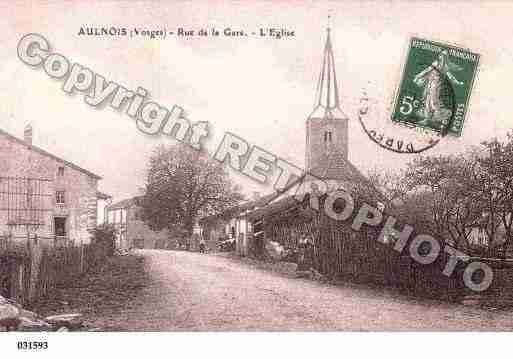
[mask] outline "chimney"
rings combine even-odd
[[[24,132],[24,140],[28,145],[32,145],[33,135],[33,130],[31,125],[29,124],[25,127]]]

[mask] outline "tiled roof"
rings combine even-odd
[[[207,216],[200,219],[199,222],[201,224],[215,220],[234,218],[247,211],[251,211],[257,208],[263,207],[271,200],[277,195],[274,193],[270,193],[272,194],[265,195],[259,198],[259,199],[247,201],[240,204],[232,207],[226,210],[221,213],[214,215]]]
[[[108,210],[121,209],[123,209],[138,205],[138,201],[142,198],[140,196],[136,196],[136,197],[131,198],[120,201],[113,204],[107,207]]]
[[[261,218],[265,216],[271,216],[275,214],[279,213],[288,209],[299,205],[298,201],[293,195],[288,195],[274,202],[270,203],[264,207],[256,209],[247,214],[250,221],[255,220]]]
[[[75,164],[65,160],[42,149],[36,146],[27,143],[23,140],[16,137],[0,129],[0,134],[9,139],[28,148],[45,156],[49,157],[70,167],[86,174],[89,176],[99,180],[103,178],[102,177],[87,170]]]
[[[109,195],[99,191],[97,191],[97,197],[98,199],[107,200],[113,197]]]
[[[331,181],[335,181],[338,187],[353,194],[357,194],[370,203],[380,202],[387,203],[386,199],[380,191],[352,164],[340,153],[332,153],[326,161],[323,161],[326,165],[318,167],[299,178],[280,193],[275,193],[273,197],[269,199],[267,206],[255,210],[249,213],[247,217],[253,220],[266,216],[271,216],[299,205],[299,203],[294,193],[294,188],[301,189],[296,186],[300,186],[304,181],[308,182],[311,175],[311,180],[318,179],[327,181],[329,186]],[[329,188],[328,191],[334,191],[336,188]],[[308,191],[305,187],[304,190]]]
[[[314,167],[310,170],[310,174],[314,177],[324,180],[335,180],[339,181],[343,184],[344,182],[352,187],[351,185],[360,184],[365,186],[374,195],[382,198],[382,195],[375,187],[351,162],[345,158],[343,154],[337,151],[334,151],[326,156],[324,159],[320,161],[323,164],[316,167]]]

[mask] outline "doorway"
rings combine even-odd
[[[66,237],[67,235],[67,230],[66,226],[67,218],[65,217],[54,217],[54,233],[56,237]]]

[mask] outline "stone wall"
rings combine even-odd
[[[54,217],[65,217],[67,237],[72,241],[86,243],[90,242],[90,235],[88,231],[96,226],[97,216],[97,198],[98,178],[79,170],[74,166],[38,151],[29,145],[11,138],[0,133],[0,177],[15,177],[43,179],[49,181],[44,181],[41,190],[45,196],[36,204],[46,210],[42,214],[43,225],[38,229],[37,234],[43,237],[54,237]],[[8,232],[7,219],[7,211],[0,209],[0,234]],[[65,204],[56,204],[56,191],[65,191]],[[3,209],[7,207],[7,197],[2,195],[0,206]],[[24,234],[25,229],[21,227],[15,229],[14,236]],[[64,174],[58,175],[59,167],[64,167]]]
[[[348,122],[344,119],[331,119],[309,118],[306,123],[306,168],[309,169],[325,165],[322,163],[329,149],[337,152],[342,152],[347,160],[348,152]],[[324,140],[324,135],[325,131],[332,131],[332,136],[331,149],[327,145]]]

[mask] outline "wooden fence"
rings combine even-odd
[[[51,238],[0,236],[0,294],[13,299],[24,305],[29,304],[35,300],[45,296],[57,285],[71,280],[84,273],[104,260],[107,251],[97,245],[78,245],[58,244]]]
[[[443,271],[450,257],[443,249],[432,264],[419,264],[409,255],[409,242],[401,253],[393,249],[393,243],[385,244],[377,240],[385,219],[380,226],[372,227],[363,225],[360,231],[355,231],[350,227],[354,217],[344,221],[337,221],[330,218],[322,211],[315,211],[298,205],[278,213],[272,213],[257,221],[263,225],[264,240],[259,241],[261,247],[265,241],[275,241],[280,243],[290,252],[297,251],[298,241],[306,235],[313,239],[313,267],[322,274],[332,278],[340,277],[362,282],[371,282],[400,288],[409,294],[454,300],[459,299],[471,293],[465,286],[463,279],[464,264],[459,260],[451,276],[444,275]],[[505,291],[513,292],[513,267],[506,265],[494,270],[495,278],[485,295],[504,295]],[[402,224],[397,223],[395,228],[402,228]],[[415,231],[410,237],[410,241],[416,236]],[[252,253],[259,253],[258,248],[254,248]],[[385,213],[382,218],[387,219]]]

